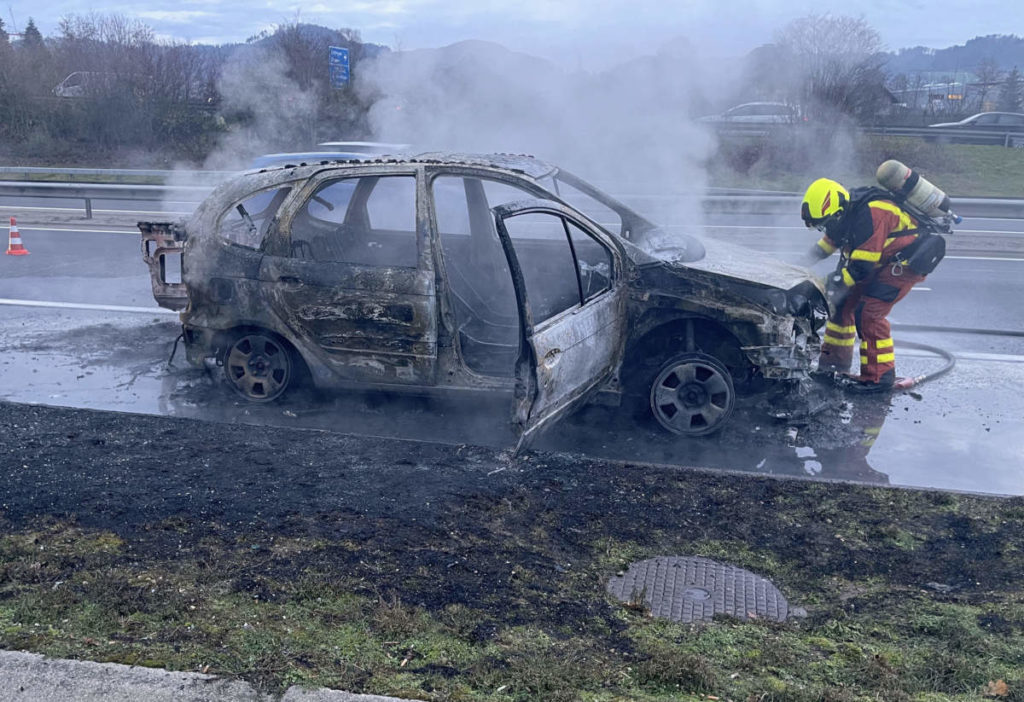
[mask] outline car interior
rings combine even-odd
[[[416,226],[415,178],[411,176],[374,176],[328,181],[321,186],[296,214],[291,224],[291,256],[301,259],[380,267],[416,268],[419,259]]]
[[[499,204],[536,197],[533,193],[502,183],[471,177],[445,175],[435,178],[432,187],[448,295],[455,321],[462,360],[472,372],[502,377],[512,377],[520,348],[519,310],[506,254],[499,240],[491,207]],[[338,179],[324,182],[293,217],[290,229],[291,257],[307,260],[389,268],[417,268],[418,260],[415,177],[398,175]],[[505,222],[523,275],[535,325],[583,302],[610,287],[611,255],[580,229],[557,215],[535,213],[511,217]]]
[[[505,253],[499,241],[482,182],[475,178],[439,177],[432,183],[445,268],[448,281],[448,297],[455,315],[462,358],[468,368],[480,374],[511,377],[514,373],[514,365],[519,353],[520,330],[518,307]]]
[[[485,374],[511,376],[519,353],[520,327],[514,288],[505,253],[497,233],[491,207],[517,200],[535,199],[535,195],[500,183],[473,178],[438,177],[434,180],[433,193],[451,301],[457,321],[459,341],[464,361],[470,369]],[[530,213],[508,218],[505,222],[523,277],[534,324],[538,324],[591,298],[610,287],[611,258],[609,253],[581,230],[558,215],[543,213]]]

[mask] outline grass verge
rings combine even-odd
[[[723,145],[710,172],[710,186],[802,192],[814,178],[831,177],[851,186],[874,184],[876,167],[888,158],[896,159],[912,167],[950,195],[956,197],[998,197],[1019,198],[1024,196],[1024,149],[958,144],[932,144],[917,138],[865,135],[844,146],[835,145],[826,153],[819,153],[813,145],[783,140],[776,142],[742,142]]]
[[[477,495],[446,505],[440,520],[424,528],[396,514],[328,534],[313,524],[330,516],[293,517],[289,530],[251,530],[180,516],[122,530],[87,528],[73,518],[40,517],[3,525],[0,541],[0,646],[59,656],[238,676],[272,692],[296,683],[429,700],[890,700],[1024,700],[1024,592],[1019,581],[1024,505],[1014,500],[647,470],[617,475],[563,503],[551,497],[568,485],[551,476],[492,495]],[[726,618],[695,626],[661,621],[611,600],[603,588],[608,577],[633,560],[665,554],[701,555],[740,565],[772,579],[809,617],[780,623]]]

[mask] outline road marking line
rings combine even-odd
[[[932,291],[932,288],[928,287],[922,287],[916,286],[912,288],[911,287],[911,291]]]
[[[1013,354],[995,354],[979,352],[976,353],[968,352],[954,354],[955,358],[959,361],[995,362],[1018,363],[1024,363],[1024,356]],[[899,339],[897,339],[895,345],[899,356],[905,358],[938,358],[935,354],[927,351],[915,349],[900,349]]]
[[[1000,261],[1020,262],[1024,262],[1024,258],[991,257],[975,256],[945,256],[944,259],[961,260],[969,260]]]
[[[986,261],[995,261],[1024,262],[1024,258],[989,257],[979,256],[947,255],[944,260]],[[756,248],[756,251],[779,257],[784,256],[798,256],[807,252],[804,250],[779,250]],[[726,241],[723,239],[715,239],[715,241]]]
[[[1024,356],[1018,355],[980,353],[964,353],[960,354],[954,354],[958,360],[983,361],[993,361],[1015,363],[1024,363]]]
[[[71,229],[67,228],[33,227],[21,227],[20,225],[19,229],[25,231],[36,231],[43,232],[48,231],[63,232],[86,233],[104,233],[127,234],[139,235],[140,231],[136,228],[131,228],[119,230],[99,229]]]
[[[763,230],[767,229],[782,230],[807,231],[805,227],[797,225],[740,225],[736,224],[728,225],[721,225],[701,224],[700,228],[719,229],[752,229]],[[953,236],[972,234],[1001,234],[1010,237],[1016,237],[1020,236],[1020,231],[1000,230],[971,230],[962,229],[954,231]],[[666,224],[662,226],[679,227],[691,226],[687,224]]]
[[[178,314],[178,312],[158,307],[154,308],[80,303],[12,299],[0,298],[0,305],[68,309],[135,313],[158,314]]]
[[[84,207],[42,207],[10,205],[0,203],[0,210],[37,211],[41,212],[70,213],[79,214],[84,211]],[[185,215],[189,214],[192,210],[188,212],[180,212],[164,210],[131,210],[109,209],[93,208],[93,213],[127,214],[168,215],[174,214]],[[167,204],[188,204],[186,203],[175,203],[173,201]]]

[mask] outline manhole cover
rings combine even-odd
[[[653,616],[683,622],[710,621],[715,614],[728,614],[742,619],[760,618],[784,621],[789,613],[788,602],[770,581],[743,569],[704,558],[668,556],[650,559],[633,563],[625,573],[610,579],[606,589],[622,602],[645,603]]]

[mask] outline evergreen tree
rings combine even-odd
[[[0,18],[0,51],[10,46],[9,39],[9,35],[4,26],[3,18]]]
[[[1013,112],[1020,112],[1024,103],[1024,84],[1019,68],[1015,67],[1007,74],[1001,93],[998,107],[1000,111]]]
[[[23,36],[23,43],[26,48],[38,48],[44,46],[43,38],[40,32],[36,26],[31,16],[28,20]]]

